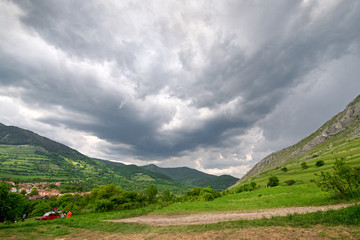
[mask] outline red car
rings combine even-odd
[[[52,220],[56,218],[60,217],[59,213],[52,212],[49,212],[45,213],[42,217],[34,219],[37,220]]]

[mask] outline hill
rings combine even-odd
[[[149,164],[151,165],[142,166],[142,168],[154,172],[160,173],[166,175],[174,180],[183,184],[188,185],[199,187],[205,187],[209,186],[216,190],[223,190],[234,184],[238,181],[238,178],[233,177],[229,175],[216,176],[209,174],[193,169],[187,167],[167,168],[162,168],[157,166],[153,164]]]
[[[155,184],[161,190],[167,189],[173,192],[183,192],[191,188],[189,186],[185,186],[162,174],[152,172],[134,165],[128,165],[102,160],[90,158],[69,147],[27,130],[12,126],[7,126],[0,123],[0,178],[5,179],[15,179],[22,182],[47,181],[77,181],[81,180],[85,182],[90,186],[97,186],[103,184],[114,183],[118,186],[126,190],[142,190],[151,184]]]
[[[257,179],[264,175],[281,174],[279,167],[287,167],[292,168],[301,162],[307,164],[313,164],[317,161],[321,160],[329,162],[338,157],[344,158],[349,163],[355,165],[360,164],[360,160],[359,156],[360,152],[360,137],[360,95],[359,95],[341,112],[328,121],[316,131],[306,138],[295,144],[289,147],[276,152],[269,155],[256,164],[250,171],[243,176],[237,184],[251,180]]]
[[[144,190],[149,184],[154,184],[158,187],[160,191],[166,189],[173,192],[182,193],[194,187],[205,187],[209,186],[217,190],[223,190],[234,184],[238,179],[228,175],[224,175],[219,177],[201,172],[187,167],[177,168],[160,168],[154,165],[139,167],[135,165],[126,165],[121,163],[98,159],[88,157],[73,149],[65,145],[59,143],[28,130],[13,126],[7,126],[0,123],[0,178],[5,179],[16,179],[20,181],[73,181],[84,180],[91,186],[95,186],[103,184],[114,183],[118,186],[126,190]]]

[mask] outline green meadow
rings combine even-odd
[[[247,211],[252,210],[299,206],[314,206],[335,204],[345,200],[333,199],[331,193],[327,193],[320,190],[315,183],[308,183],[304,184],[289,186],[279,186],[271,188],[263,188],[253,191],[224,196],[213,201],[202,201],[192,202],[176,203],[162,209],[156,211],[155,213],[160,214],[166,213],[169,214],[173,214],[191,212],[215,212],[238,211]]]
[[[158,210],[154,205],[143,209],[76,215],[72,215],[71,219],[57,219],[50,221],[36,221],[32,218],[18,223],[0,225],[0,239],[32,239],[36,238],[45,239],[49,239],[65,237],[69,234],[81,234],[83,232],[102,232],[108,234],[112,233],[131,234],[163,234],[187,232],[203,232],[212,230],[217,231],[228,229],[237,229],[250,227],[273,226],[286,226],[308,228],[316,225],[327,226],[352,226],[356,227],[360,226],[360,206],[356,205],[338,210],[331,210],[324,212],[319,212],[304,214],[293,214],[283,217],[276,217],[253,220],[240,220],[216,223],[212,224],[180,226],[150,226],[142,224],[132,223],[117,223],[104,221],[104,220],[117,219],[146,215],[157,215],[162,214],[169,215],[188,214],[191,212],[210,212],[233,211],[243,211],[264,208],[272,208],[292,206],[323,205],[321,204],[337,203],[338,201],[332,200],[329,195],[316,190],[304,193],[304,188],[300,186],[284,187],[279,186],[271,189],[263,189],[247,193],[241,193],[223,197],[211,202],[198,202],[175,204]],[[82,237],[86,240],[86,235]]]
[[[286,180],[294,180],[296,185],[306,184],[311,182],[315,182],[318,180],[316,174],[318,174],[322,171],[331,171],[334,165],[335,159],[343,159],[348,164],[353,167],[360,167],[360,139],[359,137],[352,139],[344,140],[344,136],[340,135],[317,146],[308,152],[294,158],[290,158],[281,166],[265,171],[243,183],[247,183],[254,181],[259,185],[263,187],[267,184],[269,177],[276,176],[280,179],[280,186],[286,186]],[[325,165],[318,167],[316,166],[316,162],[323,161]],[[305,163],[307,167],[303,168],[301,163]],[[282,170],[284,167],[288,170],[286,172]]]

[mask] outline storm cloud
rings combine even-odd
[[[12,1],[2,0],[0,7],[0,122],[26,128],[68,145],[90,156],[137,164],[157,163],[161,166],[187,166],[215,174],[228,173],[239,177],[269,153],[292,144],[309,134],[342,109],[359,94],[360,56],[360,2],[353,1],[164,1]]]

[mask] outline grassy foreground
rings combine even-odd
[[[23,223],[18,223],[10,225],[4,225],[0,227],[0,239],[33,239],[37,238],[46,239],[51,239],[75,233],[79,233],[85,230],[100,232],[128,234],[146,234],[151,233],[162,234],[191,232],[198,233],[212,230],[216,231],[228,229],[239,229],[251,227],[286,226],[293,227],[301,227],[306,228],[318,225],[325,226],[360,226],[360,206],[356,205],[338,210],[331,210],[324,212],[318,212],[306,214],[294,214],[283,217],[273,217],[269,219],[249,220],[241,220],[202,225],[177,226],[161,227],[150,226],[132,223],[115,223],[102,221],[100,220],[116,217],[124,217],[136,214],[134,211],[111,213],[93,214],[86,216],[75,216],[71,219],[61,219],[45,222],[36,222],[33,220],[29,220]]]
[[[85,231],[97,231],[111,233],[134,234],[146,234],[151,233],[162,234],[188,232],[205,232],[211,230],[217,231],[227,229],[235,229],[252,227],[269,226],[311,227],[318,224],[332,226],[339,225],[356,226],[360,226],[360,206],[357,205],[338,210],[332,210],[325,212],[318,212],[306,214],[294,214],[283,217],[273,217],[269,219],[247,220],[242,220],[203,225],[158,227],[132,223],[117,223],[102,221],[109,219],[118,219],[149,214],[153,215],[166,214],[182,214],[192,212],[210,212],[243,211],[254,209],[275,208],[295,206],[325,205],[338,203],[340,200],[333,200],[330,194],[322,192],[313,183],[288,186],[280,186],[272,188],[260,189],[256,191],[236,194],[222,197],[210,202],[197,202],[177,203],[161,209],[155,209],[151,207],[133,210],[112,212],[77,215],[73,215],[71,219],[58,219],[50,221],[36,221],[32,218],[25,221],[12,224],[0,224],[0,239],[32,239],[36,238],[47,239],[64,236]]]

